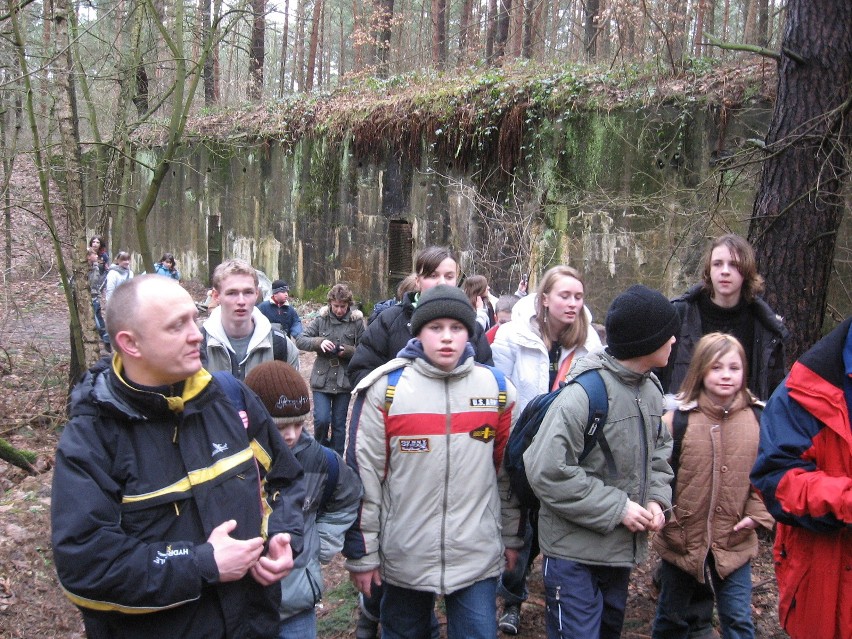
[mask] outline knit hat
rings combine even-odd
[[[612,303],[608,311],[605,322],[608,352],[617,359],[624,360],[651,354],[676,334],[680,321],[678,314],[669,300],[659,292],[638,284],[632,286],[617,297]]]
[[[300,422],[310,411],[309,391],[306,383],[298,371],[285,362],[274,360],[259,364],[250,370],[245,380],[246,385],[258,395],[277,425]]]
[[[285,292],[289,291],[289,285],[285,281],[278,279],[280,280],[275,280],[272,284],[271,292],[274,294],[280,292]]]
[[[475,331],[476,313],[472,305],[461,289],[447,285],[438,285],[422,293],[417,302],[417,306],[412,316],[410,325],[412,334],[417,336],[424,325],[433,320],[441,318],[450,318],[455,319],[464,324],[468,331],[469,335],[473,335]]]

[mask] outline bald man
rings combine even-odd
[[[114,352],[111,362],[94,367],[72,391],[70,415],[57,451],[52,500],[52,538],[57,572],[68,597],[81,611],[89,638],[278,637],[279,580],[288,574],[302,543],[304,489],[301,470],[259,399],[238,381],[246,409],[240,414],[219,385],[201,365],[195,304],[178,282],[150,274],[130,280],[113,293],[106,319]]]

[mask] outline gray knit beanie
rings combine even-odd
[[[680,322],[678,314],[671,302],[659,292],[638,284],[632,286],[617,297],[612,303],[608,311],[605,322],[607,338],[607,350],[615,359],[624,360],[639,357],[653,353],[677,333]]]
[[[412,316],[410,324],[412,335],[417,336],[425,324],[433,320],[441,318],[452,318],[464,324],[470,336],[475,334],[476,313],[472,305],[461,289],[447,285],[438,285],[422,293],[418,299],[417,306]]]

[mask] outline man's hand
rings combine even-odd
[[[371,571],[365,572],[350,572],[350,579],[357,590],[366,596],[369,597],[371,593],[372,584],[381,585],[382,582],[379,569],[377,568]]]
[[[324,352],[328,353],[332,352],[336,350],[336,346],[334,342],[325,338],[320,345],[320,349]]]
[[[647,505],[647,509],[651,515],[652,519],[647,528],[653,531],[660,531],[666,525],[664,512],[660,504],[654,501],[649,501]]]
[[[291,538],[289,534],[279,533],[269,539],[269,550],[267,555],[260,557],[257,562],[250,570],[252,577],[260,584],[267,586],[279,581],[288,575],[294,566],[292,550],[290,543]]]
[[[207,540],[212,545],[214,552],[214,557],[219,573],[219,582],[226,582],[235,581],[241,578],[256,564],[263,550],[263,539],[258,537],[247,540],[240,540],[232,538],[229,534],[235,529],[237,524],[235,520],[228,520],[214,529]]]
[[[631,531],[636,532],[644,531],[649,528],[653,521],[653,517],[652,513],[638,503],[628,500],[627,505],[627,511],[623,518],[621,523]]]

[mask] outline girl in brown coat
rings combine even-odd
[[[711,332],[699,341],[678,398],[680,403],[677,410],[666,414],[663,420],[673,432],[676,444],[672,462],[675,469],[674,506],[672,518],[654,540],[654,546],[662,558],[661,587],[653,633],[654,639],[684,639],[709,630],[715,594],[723,638],[727,639],[754,638],[754,629],[751,617],[751,558],[757,555],[758,542],[755,530],[759,524],[771,530],[773,521],[748,478],[756,456],[759,438],[759,421],[754,409],[756,400],[744,385],[747,378],[745,351],[734,336]]]

